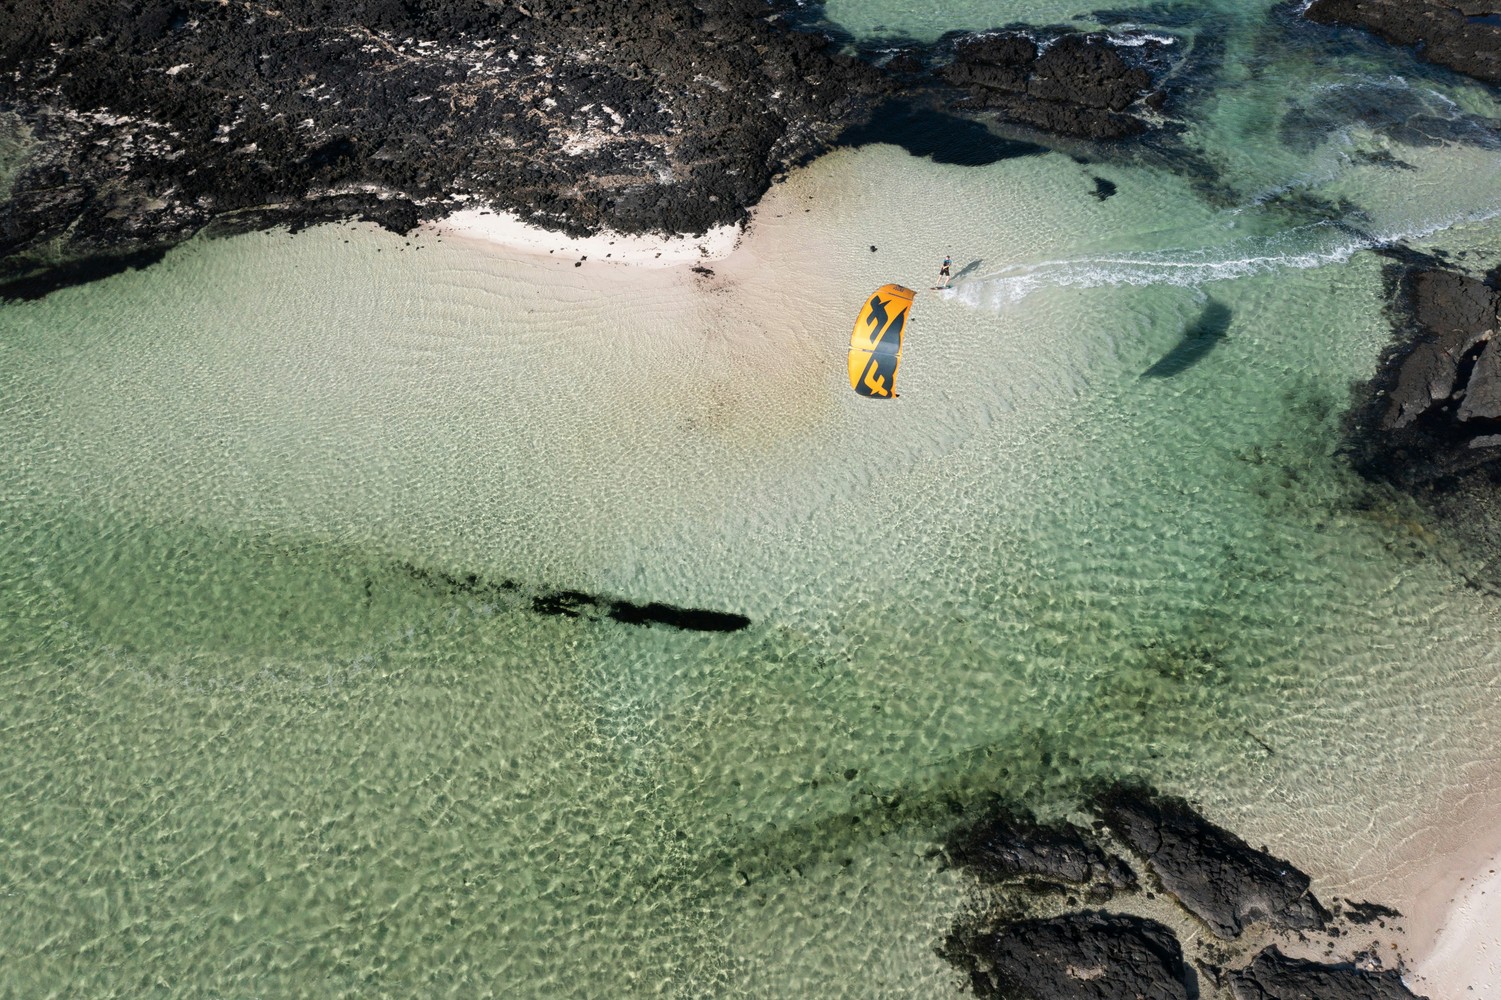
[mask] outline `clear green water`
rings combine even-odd
[[[1494,260],[1501,249],[1501,159],[1492,143],[1404,143],[1327,95],[1376,94],[1380,106],[1499,116],[1487,93],[1447,77],[1415,76],[1403,55],[1291,36],[1253,11],[1210,16],[1200,26],[1228,38],[1224,91],[1207,82],[1192,137],[1223,170],[1210,186],[1158,166],[1037,157],[977,168],[943,167],[884,146],[826,156],[768,196],[744,247],[707,281],[679,272],[611,272],[345,227],[190,243],[156,267],[0,310],[0,727],[8,750],[0,766],[0,994],[19,996],[947,996],[957,985],[934,951],[967,890],[926,855],[959,807],[999,793],[1049,813],[1069,810],[1083,781],[1134,774],[1198,799],[1213,816],[1304,865],[1327,895],[1378,874],[1475,762],[1494,758],[1498,624],[1493,607],[1462,585],[1465,560],[1402,499],[1354,479],[1335,453],[1351,383],[1367,376],[1388,335],[1375,239],[1400,236]],[[855,302],[888,279],[925,288],[944,251],[965,271],[953,295],[920,298],[896,404],[882,407],[849,394],[842,359]],[[711,635],[537,616],[524,595],[560,587],[737,611],[755,620],[744,633]],[[1170,377],[1143,377],[1212,303],[1230,312],[1224,339]],[[846,23],[970,26],[968,11],[829,6]],[[452,592],[410,568],[520,582],[523,592]],[[1348,115],[1295,149],[1279,141],[1286,114]],[[1119,186],[1109,201],[1090,197],[1096,174]]]

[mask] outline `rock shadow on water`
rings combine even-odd
[[[1188,327],[1179,343],[1165,355],[1142,373],[1141,378],[1169,378],[1180,374],[1202,361],[1225,337],[1232,319],[1232,309],[1215,300],[1210,300],[1193,323]]]
[[[936,163],[966,166],[981,166],[1009,159],[1047,152],[1046,148],[1038,144],[1000,137],[980,122],[944,111],[900,101],[890,101],[877,108],[867,121],[846,128],[835,141],[837,146],[859,147],[877,142],[900,146],[913,156],[930,157]]]
[[[90,283],[131,270],[142,270],[160,262],[165,257],[168,247],[154,247],[114,255],[104,254],[27,270],[18,267],[10,276],[0,269],[0,301],[37,301],[58,290]]]

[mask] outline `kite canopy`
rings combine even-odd
[[[895,284],[886,284],[876,291],[861,309],[853,328],[848,358],[848,367],[851,384],[857,394],[868,397],[889,399],[895,395],[895,379],[901,357],[902,339],[907,317],[915,295],[914,290]]]

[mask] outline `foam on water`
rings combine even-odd
[[[1286,179],[1274,189],[1254,193],[1245,205],[1197,219],[1196,224],[1158,233],[1155,240],[1170,239],[1179,244],[1168,248],[1012,264],[960,280],[942,294],[972,306],[1005,307],[1045,288],[1166,285],[1189,288],[1256,275],[1342,264],[1359,252],[1394,244],[1418,242],[1461,226],[1487,223],[1501,215],[1501,158],[1491,143],[1457,148],[1407,149],[1402,169],[1356,163],[1348,154],[1320,155],[1321,168]],[[1345,205],[1342,217],[1277,228],[1278,222],[1299,199],[1321,206]],[[1433,196],[1413,199],[1407,171],[1420,173]]]
[[[972,305],[987,304],[995,309],[1012,304],[1043,288],[1165,285],[1189,288],[1261,274],[1313,268],[1346,262],[1356,253],[1399,242],[1421,239],[1461,223],[1487,222],[1501,215],[1501,209],[1491,209],[1411,230],[1396,236],[1351,235],[1346,227],[1330,223],[1318,223],[1269,238],[1249,238],[1230,248],[1217,247],[1199,252],[1156,252],[1133,257],[1091,257],[1016,265],[945,288],[942,295]],[[1227,251],[1245,256],[1226,256]],[[1302,249],[1284,250],[1290,245]]]
[[[945,295],[975,306],[985,299],[993,308],[1014,303],[1043,288],[1168,285],[1191,288],[1208,283],[1285,270],[1317,267],[1349,260],[1353,254],[1377,244],[1369,239],[1353,238],[1327,224],[1315,224],[1300,231],[1269,239],[1251,238],[1230,250],[1246,256],[1225,256],[1222,247],[1196,254],[1162,252],[1134,257],[1097,257],[1014,265],[946,289]],[[1310,246],[1301,252],[1275,252],[1275,248],[1292,243]]]
[[[1150,11],[1138,4],[1092,5],[1086,8],[1063,0],[958,0],[950,4],[904,0],[829,0],[821,5],[826,18],[861,38],[907,37],[930,41],[952,30],[979,31],[1013,25],[1068,25],[1088,29],[1103,26],[1098,17],[1105,16],[1112,22],[1121,20],[1110,13],[1118,7],[1131,22],[1128,30],[1139,31],[1159,22],[1149,21]],[[1270,4],[1235,5],[1219,1],[1197,5],[1196,16],[1202,21],[1259,17]],[[1158,11],[1162,16],[1172,13],[1168,6],[1160,5]]]

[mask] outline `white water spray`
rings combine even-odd
[[[1484,221],[1501,215],[1501,206],[1487,210],[1390,233],[1364,232],[1332,222],[1314,223],[1266,236],[1249,236],[1224,244],[1196,249],[1148,251],[1115,255],[1090,256],[1011,265],[985,275],[963,281],[939,293],[971,306],[999,309],[1018,302],[1037,291],[1048,288],[1169,285],[1193,288],[1208,283],[1288,270],[1311,269],[1344,262],[1360,251],[1425,237],[1463,222]]]

